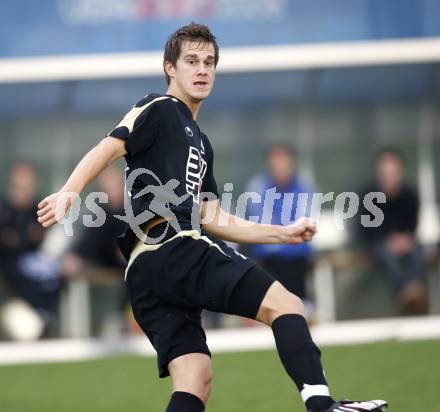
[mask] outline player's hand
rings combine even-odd
[[[41,201],[38,205],[38,210],[37,214],[38,218],[38,222],[45,228],[47,228],[62,220],[62,219],[78,195],[78,194],[71,192],[67,192],[61,191],[48,196]]]
[[[300,218],[292,224],[285,226],[281,226],[281,239],[283,243],[295,243],[293,244],[301,243],[312,240],[317,231],[316,223],[312,219],[308,218]]]

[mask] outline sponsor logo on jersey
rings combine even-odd
[[[202,158],[201,154],[197,148],[190,146],[189,151],[186,170],[186,189],[188,193],[192,195],[194,202],[198,204],[199,202],[199,196],[201,189],[202,182],[205,175],[207,169],[207,165],[206,161]]]

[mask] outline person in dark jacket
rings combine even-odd
[[[39,224],[35,215],[37,208],[37,195],[38,180],[37,173],[31,165],[25,162],[17,162],[10,170],[8,178],[8,188],[6,198],[0,201],[0,274],[9,296],[22,299],[33,308],[41,319],[43,324],[42,336],[52,335],[57,320],[59,299],[62,286],[62,280],[58,261],[40,250],[46,233]]]
[[[123,173],[117,166],[113,165],[102,172],[97,179],[99,193],[104,193],[109,201],[98,204],[105,214],[104,224],[93,227],[78,224],[74,237],[62,259],[63,265],[63,273],[66,277],[71,279],[79,276],[100,278],[114,280],[116,289],[115,300],[109,304],[114,310],[106,316],[103,331],[113,326],[111,332],[124,333],[128,327],[126,312],[129,302],[123,279],[126,262],[117,245],[117,236],[121,234],[125,228],[124,222],[116,217],[124,214],[124,184]]]
[[[419,200],[417,192],[404,181],[404,162],[400,153],[395,148],[384,148],[377,153],[375,162],[376,178],[369,186],[365,192],[383,192],[386,197],[386,202],[377,204],[384,214],[383,223],[378,227],[365,227],[361,225],[361,236],[377,262],[384,270],[391,280],[395,289],[400,307],[403,313],[412,314],[419,314],[426,311],[427,301],[424,283],[425,274],[423,262],[423,253],[421,244],[417,241],[416,230],[418,222]],[[361,214],[369,214],[366,210]]]

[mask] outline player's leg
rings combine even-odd
[[[386,402],[380,401],[356,403],[352,408],[347,404],[337,403],[331,398],[320,360],[320,351],[313,341],[307,324],[304,317],[304,307],[301,299],[289,292],[278,282],[273,280],[270,275],[256,267],[246,273],[237,285],[230,298],[231,312],[254,318],[266,324],[272,328],[281,361],[287,372],[295,383],[309,412],[323,412],[338,411],[337,406],[343,406],[343,411],[381,411],[386,406]]]
[[[165,300],[160,294],[162,290],[158,288],[151,275],[155,273],[154,261],[151,252],[146,252],[139,255],[133,263],[127,276],[127,285],[134,316],[157,352],[158,361],[159,377],[164,378],[171,375],[173,384],[173,392],[167,408],[167,412],[203,412],[209,396],[211,376],[210,352],[206,342],[206,336],[201,324],[201,309],[178,306],[169,302],[169,295]],[[178,288],[169,278],[161,276],[169,290]],[[158,260],[160,250],[153,256]],[[144,268],[149,268],[150,272],[146,272]]]
[[[324,411],[335,402],[331,399],[320,361],[320,351],[313,342],[304,315],[304,306],[301,299],[286,290],[279,281],[274,281],[269,274],[256,266],[248,272],[238,284],[231,296],[231,307],[234,312],[252,317],[272,327],[279,355],[282,362],[287,372],[297,386],[308,409],[315,411]],[[258,295],[257,300],[253,295]],[[248,313],[248,307],[252,309]]]
[[[212,376],[211,360],[208,355],[200,353],[191,353],[175,358],[169,363],[168,368],[172,381],[172,385],[173,393],[166,412],[203,412],[210,396]]]
[[[278,282],[274,282],[269,289],[261,304],[257,314],[256,319],[272,327],[278,352],[282,363],[289,375],[295,383],[308,409],[314,411],[326,411],[334,402],[330,395],[320,358],[320,351],[313,341],[304,316],[304,306],[301,299],[289,292]]]

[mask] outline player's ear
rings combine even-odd
[[[163,65],[164,65],[164,69],[167,74],[170,78],[174,78],[175,76],[175,68],[171,62],[167,61],[165,61]]]

